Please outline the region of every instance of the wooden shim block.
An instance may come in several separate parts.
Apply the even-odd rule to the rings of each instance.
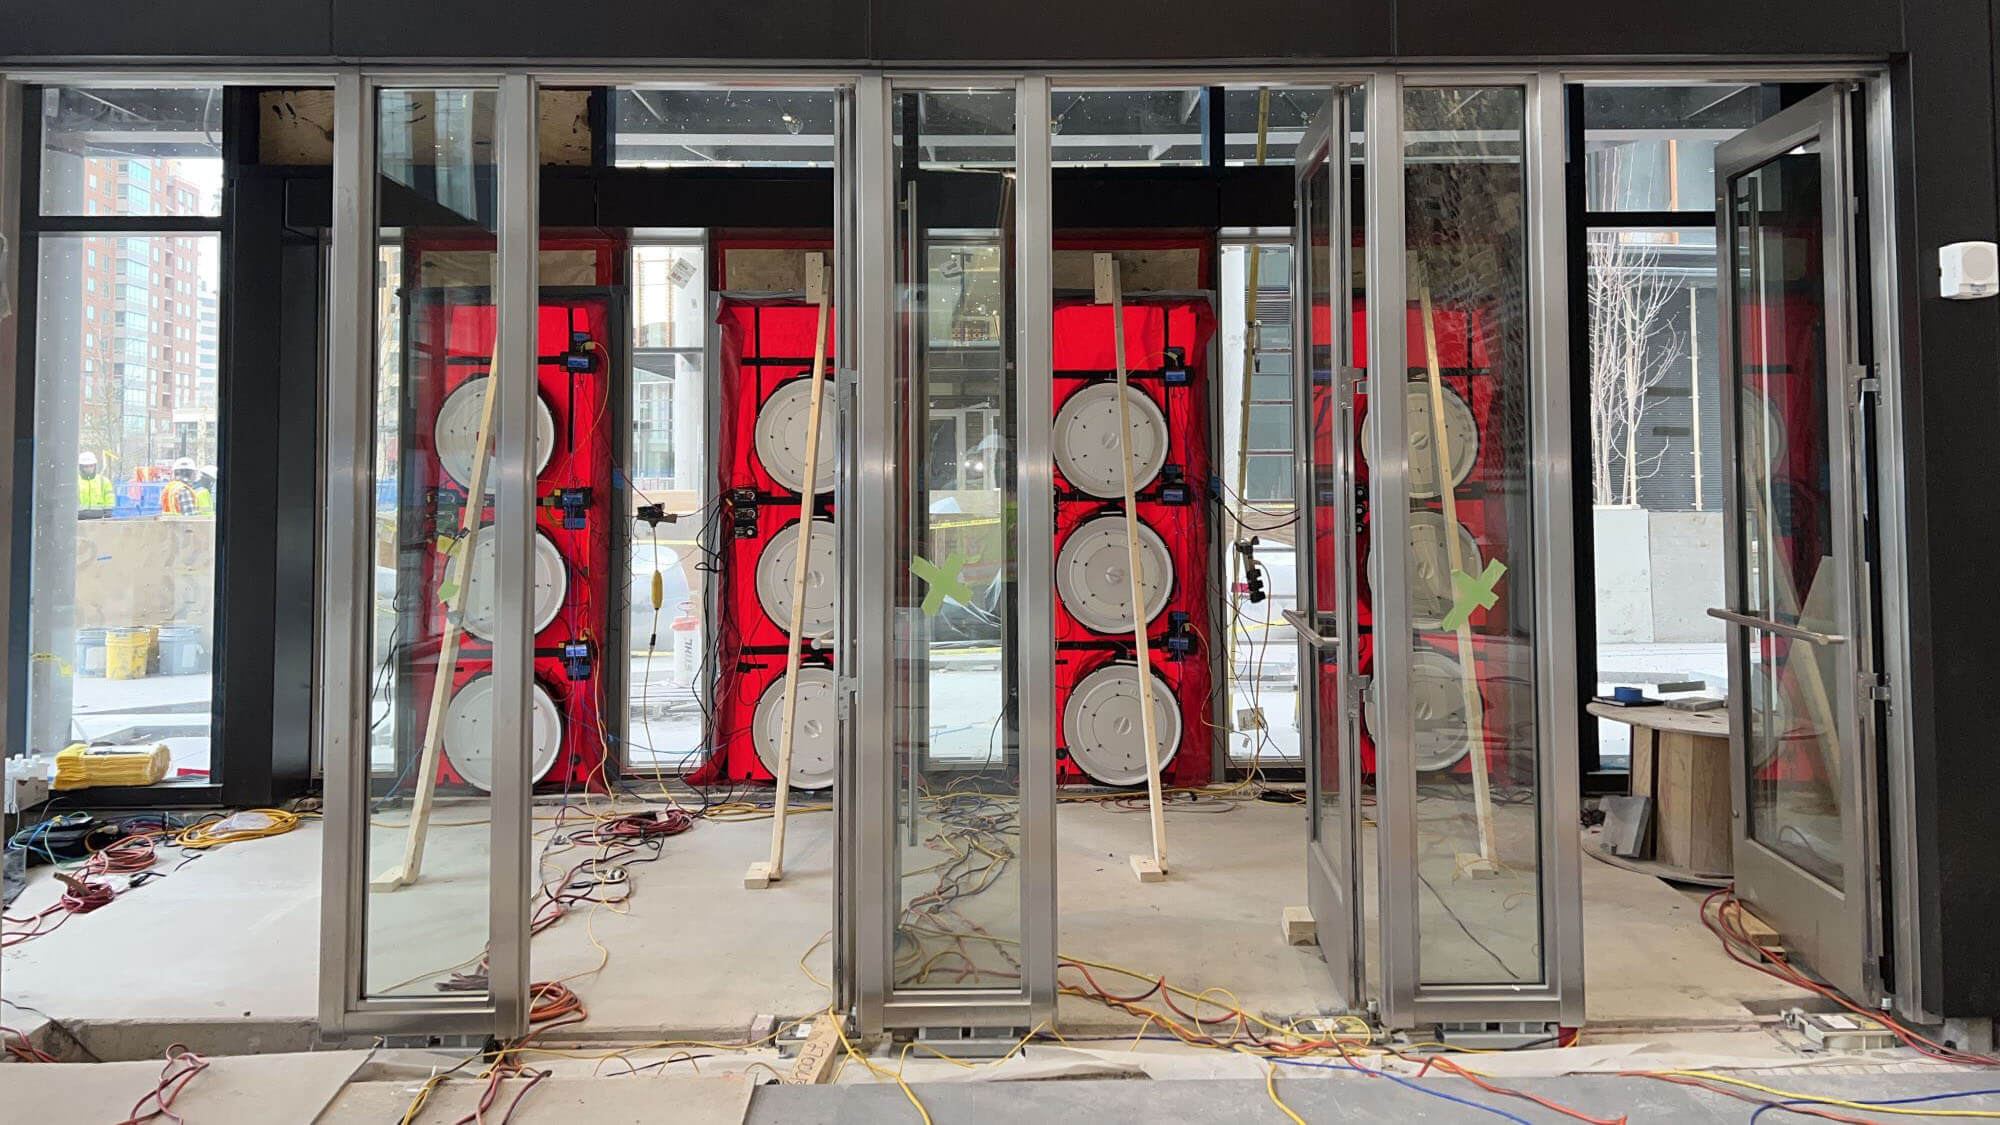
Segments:
[[[1465,876],[1475,879],[1495,878],[1502,872],[1496,863],[1476,852],[1459,852],[1455,857],[1457,868]]]
[[[801,1085],[826,1083],[830,1078],[840,1055],[841,1046],[838,1028],[832,1015],[816,1020],[789,1073],[783,1080],[784,1084]]]
[[[1758,917],[1739,902],[1738,919],[1743,932],[1759,949],[1765,952],[1786,953],[1782,937],[1775,929]]]
[[[766,889],[775,881],[771,866],[768,862],[759,861],[751,864],[746,871],[743,880],[744,889]]]
[[[1140,883],[1150,883],[1164,881],[1165,871],[1152,856],[1135,854],[1130,857],[1130,863]]]
[[[1294,946],[1307,946],[1315,944],[1317,939],[1316,921],[1308,907],[1300,906],[1290,906],[1283,909],[1281,917],[1281,931],[1286,944]]]

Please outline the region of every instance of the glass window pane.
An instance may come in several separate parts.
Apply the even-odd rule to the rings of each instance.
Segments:
[[[217,216],[221,209],[222,90],[217,86],[156,88],[100,88],[54,87],[43,90],[40,210],[44,215]]]
[[[700,348],[705,346],[708,327],[704,298],[706,291],[705,248],[699,239],[677,243],[638,243],[633,246],[630,269],[634,308],[634,346],[641,349],[662,348]]]
[[[1286,353],[1274,354],[1259,354],[1256,359],[1257,374],[1252,377],[1252,398],[1257,401],[1290,401],[1292,393],[1292,378],[1290,370],[1290,355]]]
[[[1056,90],[1051,97],[1053,161],[1057,166],[1150,166],[1199,165],[1204,162],[1203,137],[1207,100],[1204,88],[1191,87],[1178,89]]]
[[[1411,330],[1408,362],[1415,375],[1404,387],[1408,430],[1409,541],[1404,550],[1406,602],[1414,627],[1408,720],[1415,735],[1409,755],[1416,771],[1419,980],[1425,984],[1536,983],[1542,981],[1539,785],[1532,494],[1536,481],[1523,402],[1529,398],[1523,89],[1499,87],[1407,89],[1404,110]],[[1420,309],[1432,308],[1427,332]],[[1483,594],[1467,593],[1468,578]]]
[[[367,834],[366,871],[375,879],[404,868],[409,842],[409,799],[425,774],[422,761],[434,735],[441,747],[436,807],[416,881],[395,892],[366,895],[363,994],[435,997],[445,991],[485,991],[482,956],[488,941],[490,808],[494,732],[504,718],[494,713],[491,640],[500,625],[490,539],[494,421],[485,411],[497,326],[493,303],[497,208],[493,90],[384,90],[377,96],[377,288],[376,503],[371,762],[378,796]]]
[[[218,235],[154,236],[126,239],[92,235],[44,235],[40,243],[35,380],[32,572],[30,581],[28,751],[52,755],[73,742],[166,745],[164,783],[209,781],[215,595],[218,385],[213,353],[173,346],[183,333],[211,341],[217,331]],[[89,287],[88,279],[108,279],[130,256],[149,263],[153,250],[176,241],[188,247],[156,283]],[[145,307],[152,294],[184,283],[207,298],[180,313],[123,318],[130,303]]]
[[[1268,93],[1268,107],[1260,119],[1260,89],[1253,87],[1227,88],[1224,93],[1224,115],[1226,140],[1225,163],[1231,165],[1252,165],[1257,163],[1256,152],[1261,122],[1265,143],[1264,164],[1289,165],[1294,162],[1297,148],[1326,98],[1325,87],[1272,87]]]
[[[1592,86],[1585,89],[1586,190],[1589,209],[1599,211],[1712,211],[1714,207],[1714,153],[1719,142],[1759,122],[1779,107],[1777,86],[1650,85],[1646,86]]]
[[[1703,611],[1726,601],[1722,571],[1723,416],[1716,331],[1717,271],[1712,228],[1604,228],[1587,231],[1593,503],[1600,509],[1595,516],[1599,692],[1646,675],[1707,682],[1710,691],[1723,692],[1729,682],[1725,627]],[[1711,553],[1695,581],[1685,565],[1666,571],[1632,564],[1651,558],[1647,545],[1665,534],[1684,550]],[[1601,763],[1629,760],[1629,726],[1608,721],[1595,724]]]
[[[1293,459],[1290,454],[1253,454],[1248,460],[1245,498],[1253,503],[1268,504],[1275,502],[1289,503],[1294,496],[1295,480]]]
[[[831,90],[735,89],[648,90],[621,88],[612,91],[613,159],[617,166],[666,167],[722,167],[752,164],[762,167],[831,167],[834,160],[835,97]]]
[[[1845,634],[1833,537],[1833,499],[1824,474],[1833,457],[1829,418],[1825,294],[1822,270],[1821,157],[1814,146],[1803,146],[1731,181],[1732,257],[1736,273],[1733,318],[1737,352],[1733,374],[1742,492],[1740,505],[1745,551],[1740,596],[1745,612],[1820,632]],[[1842,662],[1835,648],[1749,629],[1749,828],[1753,838],[1837,888],[1844,886],[1840,723],[1828,700],[1839,699]]]
[[[1020,643],[1011,583],[1018,551],[1009,517],[1017,500],[1014,333],[1008,319],[1013,281],[1013,193],[993,171],[1014,166],[1015,97],[1011,90],[899,91],[895,98],[897,165],[919,173],[899,180],[899,198],[914,220],[899,226],[897,299],[909,317],[929,330],[900,334],[897,370],[901,439],[918,471],[905,474],[909,490],[895,525],[901,569],[896,600],[897,710],[906,723],[896,741],[895,841],[894,984],[901,989],[1013,988],[1020,984],[1021,896],[1018,862],[1021,730],[1012,690]]]
[[[1717,352],[1714,347],[1715,255],[1713,230],[1607,228],[1590,230],[1586,236],[1593,443],[1593,500],[1599,506],[1641,507],[1649,511],[1718,511],[1721,507],[1721,412],[1716,381]]]
[[[1291,374],[1291,248],[1287,245],[1223,245],[1219,275],[1221,457],[1217,463],[1227,485],[1226,502],[1232,516],[1214,534],[1261,539],[1254,552],[1265,578],[1266,599],[1255,604],[1242,595],[1229,596],[1232,717],[1254,708],[1264,713],[1264,726],[1236,723],[1228,742],[1232,762],[1297,762],[1300,736],[1297,714],[1297,648],[1293,631],[1279,611],[1293,606],[1294,538],[1292,463],[1289,454],[1248,456],[1242,482],[1235,479],[1240,432],[1244,421],[1242,373],[1246,359],[1245,326],[1249,314],[1248,267],[1252,251],[1257,255],[1258,273],[1254,316],[1264,327],[1248,357],[1254,369],[1250,389],[1253,402],[1271,403],[1288,418],[1293,391]],[[1256,450],[1270,436],[1254,424],[1260,415],[1253,413],[1250,448]],[[1281,448],[1289,451],[1293,437],[1287,429]]]
[[[1256,404],[1251,406],[1249,421],[1249,449],[1253,452],[1289,450],[1293,445],[1291,407],[1288,403],[1281,405]]]

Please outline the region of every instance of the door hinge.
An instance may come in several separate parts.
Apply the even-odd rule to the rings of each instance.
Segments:
[[[1849,391],[1849,406],[1858,405],[1863,396],[1878,396],[1881,389],[1880,379],[1872,374],[1870,367],[1858,365],[1850,368]]]
[[[1357,675],[1352,678],[1354,689],[1349,705],[1349,716],[1359,716],[1364,707],[1375,702],[1373,679],[1368,675]]]
[[[1888,704],[1893,700],[1888,675],[1881,673],[1870,673],[1861,675],[1861,687],[1865,698],[1872,702]]]

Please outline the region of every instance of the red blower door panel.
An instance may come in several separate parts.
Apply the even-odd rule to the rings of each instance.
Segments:
[[[1134,642],[1130,559],[1123,507],[1121,412],[1115,372],[1114,310],[1082,299],[1057,300],[1054,315],[1054,451],[1056,474],[1056,703],[1059,783],[1138,785],[1146,780],[1140,689]],[[1163,784],[1192,787],[1213,781],[1212,660],[1209,607],[1217,591],[1211,563],[1209,354],[1215,316],[1206,298],[1132,296],[1123,307],[1128,385],[1127,402],[1141,557],[1140,616],[1146,623],[1153,681],[1155,739],[1161,750]]]
[[[542,790],[603,786],[607,699],[603,679],[612,590],[613,413],[610,400],[619,321],[614,289],[544,289],[537,321],[537,397],[531,458],[537,468],[529,614],[534,632],[534,683],[530,694],[531,778]],[[495,580],[491,467],[483,498],[471,499],[469,491],[492,366],[496,316],[485,287],[407,289],[409,447],[400,451],[403,471],[419,477],[420,490],[404,489],[405,505],[420,497],[427,541],[421,564],[403,583],[408,604],[425,607],[408,629],[403,707],[417,733],[426,725],[446,621],[446,594],[459,606],[462,637],[442,720],[441,785],[485,790],[491,785],[493,639],[502,625]],[[482,531],[469,540],[458,538],[466,505],[477,504]],[[448,590],[453,555],[464,556],[463,590]],[[411,756],[422,752],[420,736],[399,742]],[[413,278],[422,249],[411,248]]]
[[[812,526],[808,535],[800,525],[800,501],[807,474],[806,439],[813,387],[809,379],[819,310],[797,298],[723,295],[718,304],[720,421],[716,478],[720,505],[715,641],[717,648],[711,754],[690,778],[696,785],[730,781],[771,782],[777,757],[795,567],[803,541],[807,559],[800,685],[795,707],[792,786],[820,790],[834,783],[837,745],[832,647],[839,586],[834,509],[836,410],[832,378],[822,377],[820,433],[813,472]],[[826,370],[834,370],[833,309],[828,308]]]

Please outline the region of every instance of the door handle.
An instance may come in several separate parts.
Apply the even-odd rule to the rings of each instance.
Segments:
[[[1820,632],[1722,608],[1709,608],[1706,613],[1713,618],[1769,632],[1814,644],[1828,646],[1848,643],[1849,638],[1845,635]]]
[[[1285,609],[1280,611],[1284,619],[1293,626],[1300,637],[1313,647],[1322,650],[1338,650],[1338,637],[1324,635],[1313,621],[1305,615],[1294,609]]]

